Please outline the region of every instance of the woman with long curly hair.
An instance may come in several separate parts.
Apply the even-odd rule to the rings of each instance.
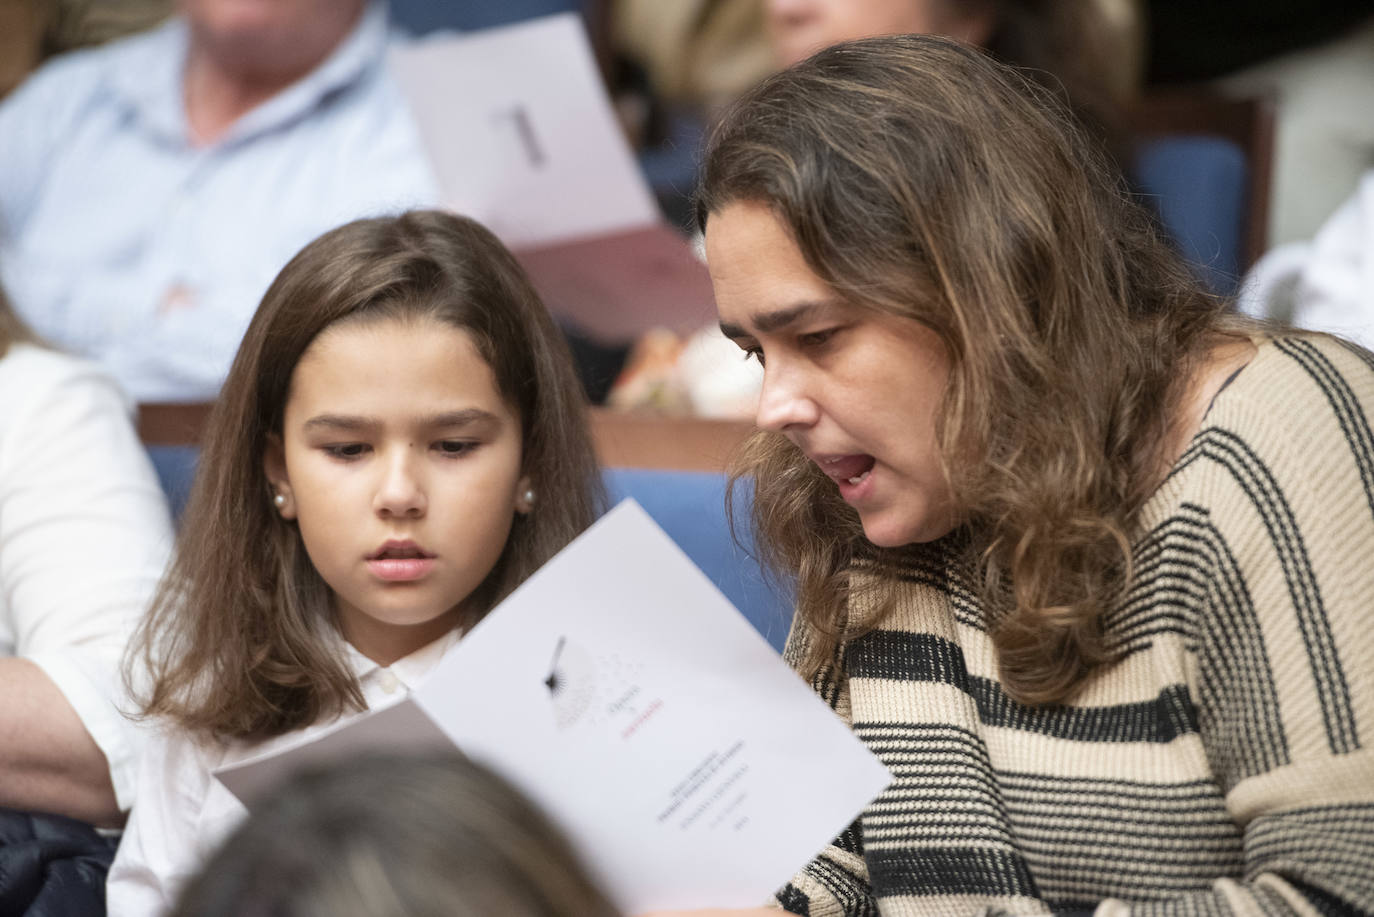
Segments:
[[[1374,644],[1367,618],[1374,596],[1374,357],[1337,339],[1248,322],[1202,290],[1058,102],[1015,72],[943,38],[904,36],[840,44],[765,82],[729,110],[709,140],[697,206],[723,331],[766,368],[757,425],[737,475],[753,481],[756,537],[770,566],[795,581],[799,608],[787,654],[895,777],[852,827],[779,893],[779,904],[797,914],[1143,913],[1342,913],[1374,910]]]

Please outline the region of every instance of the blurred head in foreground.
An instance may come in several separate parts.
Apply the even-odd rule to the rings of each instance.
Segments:
[[[265,800],[188,885],[175,912],[178,917],[350,917],[462,917],[499,914],[511,917],[613,917],[617,912],[587,874],[566,839],[536,807],[503,779],[455,753],[414,756],[380,754],[296,775]]]

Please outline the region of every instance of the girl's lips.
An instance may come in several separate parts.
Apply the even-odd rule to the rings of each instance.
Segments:
[[[380,579],[391,582],[402,582],[418,580],[427,575],[433,568],[435,561],[434,557],[384,557],[367,560],[367,564],[372,573]]]
[[[366,560],[395,559],[411,559],[415,558],[432,559],[435,555],[423,549],[411,539],[389,539],[375,551],[366,556]]]

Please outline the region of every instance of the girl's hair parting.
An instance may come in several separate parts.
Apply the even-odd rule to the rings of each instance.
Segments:
[[[235,917],[246,913],[281,917],[550,917],[614,917],[618,912],[592,880],[563,834],[527,799],[502,778],[458,754],[386,755],[371,756],[294,776],[269,796],[188,884],[174,913],[178,917]]]
[[[196,734],[215,738],[263,739],[366,706],[334,631],[330,590],[311,564],[296,527],[276,513],[262,461],[271,435],[280,435],[294,368],[318,334],[336,323],[428,318],[468,333],[521,422],[523,468],[541,497],[532,513],[517,515],[501,560],[468,602],[468,627],[593,521],[605,501],[580,388],[565,340],[515,259],[491,233],[474,221],[438,211],[415,211],[392,217],[358,220],[320,236],[292,259],[274,280],[249,326],[212,413],[174,561],[131,648],[126,674],[146,715],[161,716]]]
[[[1092,139],[1086,137],[1052,94],[977,50],[931,36],[896,36],[843,43],[765,81],[727,110],[709,138],[697,200],[698,227],[732,202],[764,203],[786,225],[811,269],[848,303],[922,322],[947,346],[953,367],[936,426],[939,451],[969,536],[961,563],[986,609],[1008,692],[1025,703],[1063,700],[1092,668],[1112,657],[1099,627],[1099,614],[1121,595],[1129,577],[1129,541],[1138,512],[1161,479],[1169,429],[1192,371],[1221,332],[1245,333],[1242,321],[1226,315],[1229,304],[1204,292]],[[771,568],[796,579],[799,616],[810,625],[798,665],[812,677],[824,668],[846,628],[860,629],[881,618],[893,595],[886,577],[850,577],[859,554],[900,563],[864,542],[858,518],[825,476],[781,435],[762,433],[751,441],[735,472],[753,479],[755,539]]]

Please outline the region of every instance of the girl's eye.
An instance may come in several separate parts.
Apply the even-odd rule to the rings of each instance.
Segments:
[[[323,450],[330,456],[337,459],[346,460],[359,458],[368,450],[367,445],[362,443],[347,443],[323,446]]]
[[[459,456],[467,454],[477,447],[478,443],[473,441],[461,440],[443,440],[436,444],[437,451],[446,456]]]
[[[765,364],[764,355],[761,347],[754,346],[742,348],[744,356],[746,362],[752,359],[757,361],[761,366]]]

